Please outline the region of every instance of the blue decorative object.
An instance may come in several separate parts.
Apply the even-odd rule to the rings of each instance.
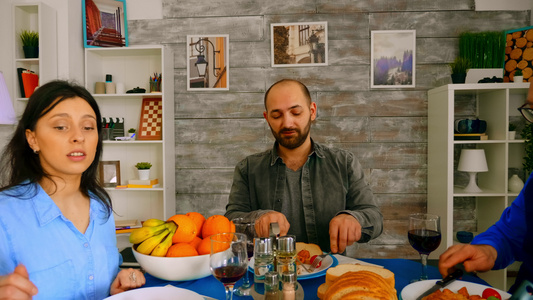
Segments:
[[[473,236],[474,237],[472,232],[464,231],[458,231],[456,234],[457,240],[462,243],[469,243],[473,240]]]

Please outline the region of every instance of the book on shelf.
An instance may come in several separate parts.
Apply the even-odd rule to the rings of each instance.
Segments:
[[[142,227],[141,221],[134,219],[130,220],[115,220],[115,228],[116,230],[129,229],[133,229]]]
[[[155,184],[151,185],[152,184],[145,185],[129,184],[126,186],[129,188],[154,188],[159,187],[159,184]]]
[[[157,178],[153,179],[142,180],[138,179],[132,179],[128,180],[128,184],[135,185],[154,185],[159,183]]]
[[[454,134],[454,140],[488,140],[488,135],[485,133],[471,133],[467,134]]]
[[[22,99],[23,98],[29,98],[33,93],[35,89],[39,84],[39,76],[34,72],[30,70],[22,68],[17,68],[20,90]]]

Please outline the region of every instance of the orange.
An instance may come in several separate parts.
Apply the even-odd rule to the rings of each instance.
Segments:
[[[209,237],[202,239],[197,248],[198,254],[201,255],[210,254],[211,252],[211,241]],[[228,244],[218,243],[214,244],[218,246],[214,251],[216,252],[220,252],[226,250],[229,246]]]
[[[195,248],[191,245],[187,243],[178,243],[173,245],[169,248],[167,252],[166,257],[180,257],[195,256],[199,255]]]
[[[221,215],[213,215],[205,220],[204,224],[202,228],[202,236],[204,239],[214,234],[226,232],[235,232],[235,227],[233,223],[228,220],[225,216]]]
[[[198,246],[202,240],[200,237],[196,236],[195,236],[193,240],[190,242],[188,243],[191,245],[196,249],[198,249]]]
[[[182,242],[187,244],[193,240],[197,233],[196,229],[196,225],[193,220],[189,217],[183,214],[178,214],[169,218],[168,221],[174,221],[178,226],[178,227],[173,237],[172,242],[174,244]]]
[[[202,229],[202,227],[206,219],[205,218],[203,215],[197,212],[189,212],[185,215],[188,216],[193,220],[196,225],[197,235],[199,237],[201,237]]]

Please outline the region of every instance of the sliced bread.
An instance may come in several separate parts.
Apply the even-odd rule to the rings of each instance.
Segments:
[[[323,252],[319,246],[315,244],[311,243],[296,242],[296,250],[297,256],[300,251],[305,250],[309,252],[304,255],[298,256],[303,260],[305,257],[305,261],[301,261],[306,264],[310,264],[310,258],[314,256],[315,255],[319,255],[323,254]]]

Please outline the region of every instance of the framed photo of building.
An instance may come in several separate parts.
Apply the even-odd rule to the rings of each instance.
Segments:
[[[328,66],[328,43],[327,22],[308,22],[306,23],[275,23],[271,24],[271,59],[272,67],[289,67],[312,66]]]
[[[225,90],[229,90],[229,35],[191,35],[187,36],[187,91]]]
[[[100,161],[98,171],[100,183],[105,187],[115,187],[121,184],[120,171],[120,161]]]
[[[128,46],[127,16],[126,11],[126,0],[82,0],[83,20],[83,35],[85,48],[96,47],[121,47]]]
[[[416,32],[415,30],[387,30],[385,31],[371,31],[371,88],[414,88],[415,85]]]

